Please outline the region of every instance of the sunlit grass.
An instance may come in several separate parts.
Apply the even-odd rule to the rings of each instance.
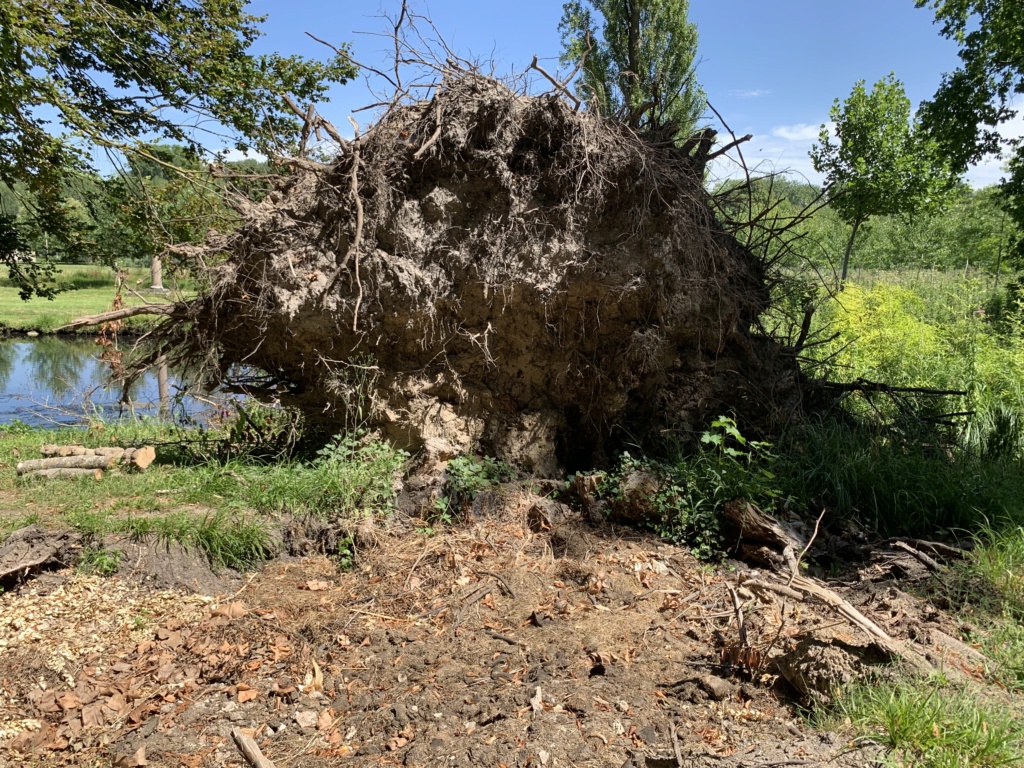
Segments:
[[[115,272],[112,268],[92,265],[60,265],[57,281],[74,288],[58,294],[53,300],[35,297],[26,302],[22,300],[17,290],[6,275],[0,276],[0,327],[14,331],[50,333],[79,317],[97,314],[110,309],[115,295]],[[128,285],[141,293],[149,284],[149,269],[133,268],[128,271]],[[122,297],[127,307],[145,303],[142,299],[125,290]],[[127,326],[141,329],[153,320],[143,317],[128,319]]]
[[[820,724],[835,730],[852,729],[862,738],[871,739],[888,750],[896,765],[906,768],[950,768],[1016,765],[1024,761],[1024,743],[1021,725],[1004,705],[984,700],[978,693],[922,680],[904,680],[882,684],[861,683],[852,685],[840,693]]]

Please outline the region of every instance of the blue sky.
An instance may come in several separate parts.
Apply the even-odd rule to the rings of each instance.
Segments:
[[[911,0],[690,0],[690,15],[699,31],[698,76],[710,100],[737,134],[753,133],[756,138],[744,147],[748,162],[792,170],[816,181],[806,154],[835,97],[845,98],[859,78],[872,84],[892,71],[902,80],[914,105],[933,94],[944,73],[957,67],[956,45],[941,37],[928,9],[917,9]],[[555,71],[560,47],[558,25],[563,4],[558,0],[521,0],[510,2],[473,2],[469,0],[432,0],[416,3],[456,52],[469,58],[493,59],[500,74],[523,72],[536,54],[545,68]],[[390,28],[380,14],[397,12],[399,0],[354,2],[343,0],[252,0],[249,11],[268,16],[257,50],[320,56],[327,50],[304,34],[310,32],[333,43],[351,42],[354,58],[373,66],[387,66],[389,41],[376,35]],[[346,125],[348,114],[374,100],[363,79],[338,89],[321,111],[339,126]],[[992,161],[968,175],[977,186],[995,182],[1000,176],[999,161]],[[1019,117],[1011,130],[1024,134],[1024,124]]]

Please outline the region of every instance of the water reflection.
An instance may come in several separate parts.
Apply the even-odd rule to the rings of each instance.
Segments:
[[[87,354],[76,345],[58,337],[40,337],[27,345],[22,364],[30,367],[35,381],[53,397],[62,399],[79,390],[82,381],[83,359]]]
[[[33,425],[78,423],[96,414],[111,419],[126,415],[168,415],[172,401],[179,413],[195,414],[206,406],[191,398],[174,398],[185,387],[171,371],[163,382],[155,371],[135,381],[125,400],[121,385],[111,383],[109,368],[99,359],[100,349],[89,340],[57,337],[0,339],[0,423],[17,419]]]

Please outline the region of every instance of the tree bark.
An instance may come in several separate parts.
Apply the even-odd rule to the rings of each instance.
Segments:
[[[99,468],[94,469],[78,467],[67,467],[65,468],[55,468],[34,470],[23,473],[23,477],[38,477],[50,479],[57,478],[74,478],[78,479],[91,478],[98,481],[103,478],[103,469]]]
[[[640,75],[639,50],[640,22],[640,9],[638,0],[627,2],[626,7],[628,15],[628,70],[625,74],[628,85],[623,91],[625,105],[632,111],[637,105],[634,101],[638,102],[642,97],[636,97]],[[629,127],[638,128],[641,115],[637,115],[635,119],[631,120],[632,125]]]
[[[151,291],[164,292],[167,290],[163,287],[162,279],[162,260],[158,255],[154,255],[151,260]]]
[[[858,217],[854,222],[846,248],[842,265],[841,279],[839,289],[841,292],[843,290],[848,274],[849,261],[856,236],[860,226],[863,222],[863,218]]]
[[[105,469],[117,463],[119,457],[109,456],[69,456],[29,460],[17,463],[16,472],[20,475],[41,470],[58,469],[84,469],[88,470]]]
[[[161,356],[157,361],[157,376],[158,390],[159,412],[162,418],[168,418],[170,413],[169,378],[168,366],[166,357]]]

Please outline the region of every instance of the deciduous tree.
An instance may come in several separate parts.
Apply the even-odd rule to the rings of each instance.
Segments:
[[[61,190],[70,173],[89,166],[88,150],[97,146],[129,153],[138,150],[137,139],[160,136],[195,148],[204,142],[196,124],[214,126],[216,143],[223,148],[226,134],[238,147],[255,147],[264,152],[280,151],[296,134],[297,122],[281,98],[287,94],[297,101],[324,100],[331,82],[343,82],[355,73],[344,47],[326,64],[278,55],[254,56],[250,50],[263,19],[245,12],[246,0],[5,0],[0,3],[0,182],[12,189],[24,189],[31,214],[18,223],[26,231],[22,239],[31,239],[31,230],[74,241],[80,233],[69,216]],[[11,263],[12,253],[0,250],[0,259]]]
[[[945,75],[934,97],[922,105],[919,113],[923,125],[933,136],[953,169],[962,173],[970,165],[988,156],[1003,154],[1007,159],[1007,175],[1002,186],[1008,211],[1018,227],[1024,227],[1024,143],[1001,134],[1001,127],[1018,114],[1013,102],[1024,95],[1024,7],[1019,0],[917,0],[917,6],[933,9],[942,34],[959,44],[960,68]],[[1018,249],[1024,256],[1024,238],[1018,242]]]
[[[818,141],[809,153],[816,170],[824,175],[830,190],[830,205],[851,228],[843,258],[841,280],[846,280],[852,250],[859,230],[870,217],[878,215],[911,214],[939,203],[954,180],[947,166],[939,159],[934,145],[911,120],[911,106],[901,82],[891,74],[867,91],[864,81],[859,81],[844,103],[836,100],[830,112],[834,133],[823,124]]]

